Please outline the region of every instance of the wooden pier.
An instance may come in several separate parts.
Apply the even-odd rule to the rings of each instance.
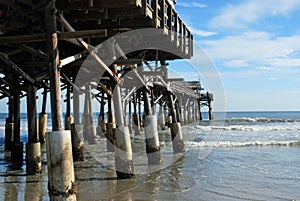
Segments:
[[[106,137],[107,152],[115,152],[115,162],[117,179],[131,179],[135,178],[130,135],[145,135],[148,165],[160,165],[163,161],[160,153],[159,132],[170,128],[174,153],[184,153],[184,144],[181,129],[182,125],[202,120],[201,107],[206,106],[209,110],[209,121],[213,118],[212,108],[213,94],[204,91],[199,81],[186,81],[182,79],[168,79],[168,60],[187,59],[193,57],[193,35],[175,11],[175,1],[167,0],[95,0],[45,0],[41,1],[31,0],[10,1],[2,0],[0,4],[0,99],[7,99],[8,111],[5,130],[5,150],[11,151],[11,167],[15,169],[21,168],[23,163],[23,144],[20,140],[20,103],[25,97],[27,102],[28,140],[26,147],[26,174],[39,174],[41,170],[41,144],[47,142],[49,195],[52,200],[76,200],[76,192],[73,161],[84,161],[84,143],[92,144],[97,143],[97,137]],[[51,103],[52,131],[46,134],[47,111],[46,104],[49,99]],[[42,109],[38,112],[36,96],[38,91],[42,91]],[[136,35],[140,29],[152,31],[147,35]],[[98,101],[100,111],[93,111],[92,103]],[[98,124],[94,125],[93,113],[99,112]],[[132,49],[134,45],[149,48]],[[84,104],[82,117],[79,107]],[[62,111],[62,104],[66,104],[66,111]],[[107,46],[97,47],[104,42]]]

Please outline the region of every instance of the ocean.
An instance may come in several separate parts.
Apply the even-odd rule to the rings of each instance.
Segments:
[[[76,200],[194,200],[212,201],[219,200],[300,200],[300,112],[226,112],[226,119],[211,121],[196,122],[182,127],[186,150],[185,154],[173,154],[169,134],[164,132],[160,137],[162,157],[164,161],[162,166],[148,167],[146,158],[143,138],[132,138],[136,179],[132,181],[126,180],[117,180],[113,168],[114,154],[105,152],[105,140],[98,138],[98,145],[85,145],[86,161],[75,163],[75,174],[78,191]],[[21,171],[10,170],[7,158],[8,153],[4,153],[4,130],[6,114],[0,114],[0,200],[49,200],[47,189],[47,173],[45,147],[43,147],[43,174],[33,176],[26,176],[25,162]],[[21,141],[27,142],[27,126],[26,115],[22,113],[21,126]],[[52,129],[49,117],[48,119],[48,130]]]

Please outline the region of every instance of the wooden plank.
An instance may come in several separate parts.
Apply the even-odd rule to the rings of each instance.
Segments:
[[[135,17],[139,16],[146,17],[146,15],[144,9],[140,8],[130,8],[132,9],[124,8],[115,8],[117,9],[113,9],[109,10],[108,14],[109,18],[115,19],[113,18],[128,17]]]
[[[84,52],[80,53],[79,53],[75,55],[67,57],[67,58],[60,60],[59,65],[60,68],[75,61],[80,59],[83,58]]]
[[[21,44],[17,46],[18,48],[34,55],[34,56],[38,56],[36,57],[43,59],[41,60],[47,61],[48,59],[48,55],[41,51],[42,50],[37,50],[33,48],[23,44]]]
[[[6,36],[1,36],[0,39],[0,44],[9,44],[26,43],[33,42],[46,41],[46,33],[37,33],[35,34],[26,35]],[[94,37],[107,37],[107,30],[105,29],[100,29],[98,30],[85,30],[81,31],[65,32],[57,33],[58,37],[58,40],[63,40],[75,38]]]
[[[104,68],[115,81],[120,84],[122,83],[122,81],[117,75],[112,72],[109,68],[101,59],[90,47],[82,38],[77,38],[78,43],[87,50],[90,54],[102,68]],[[60,13],[58,16],[58,19],[62,24],[68,31],[72,32],[76,31],[73,28]]]
[[[26,73],[20,68],[10,60],[2,53],[0,51],[0,59],[1,59],[15,72],[20,75],[26,80],[32,84],[33,84],[37,81],[34,79]]]

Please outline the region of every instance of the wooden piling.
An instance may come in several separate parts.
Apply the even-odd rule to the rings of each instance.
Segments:
[[[48,0],[46,1],[45,16],[45,23],[49,62],[49,71],[50,83],[51,101],[52,123],[52,129],[53,131],[47,134],[47,140],[48,178],[48,188],[50,200],[76,200],[76,188],[75,183],[73,162],[72,153],[71,138],[70,131],[63,131],[62,119],[60,79],[60,71],[58,68],[58,45],[57,47],[58,40],[57,36],[56,13],[55,1]]]
[[[165,112],[163,103],[161,101],[159,108],[158,120],[158,124],[161,130],[165,130],[166,128],[165,124],[166,126]]]
[[[11,146],[11,159],[12,167],[15,169],[19,169],[22,167],[23,163],[23,144],[24,143],[20,142],[20,95],[18,91],[16,91],[13,93],[12,111],[11,111],[13,116],[11,117],[13,124],[13,142]],[[16,80],[17,81],[18,81],[17,77]]]
[[[129,99],[128,104],[129,107],[128,112],[128,124],[129,132],[132,133],[132,103],[131,99]]]
[[[8,118],[6,118],[5,129],[5,150],[10,152],[12,144],[14,140],[14,106],[14,98],[10,97],[8,99]]]
[[[83,130],[84,138],[87,139],[89,144],[91,144],[91,145],[96,143],[96,128],[94,124],[93,126],[92,107],[92,101],[91,88],[90,84],[87,84],[85,87],[86,92],[85,93],[84,111],[83,118]]]
[[[105,98],[104,96],[105,94],[103,90],[102,92],[100,106],[100,111],[98,119],[97,134],[99,136],[102,138],[105,138],[105,134],[107,131],[106,123],[105,118],[105,110],[104,112],[105,104]]]
[[[39,134],[39,140],[41,143],[45,143],[45,138],[47,126],[47,116],[49,116],[45,113],[40,113],[39,116],[39,130],[38,128]]]
[[[80,123],[80,102],[79,93],[78,91],[73,89],[73,109],[74,123],[77,125],[81,124]]]
[[[150,100],[148,92],[145,90],[143,91],[144,105],[144,111],[145,115],[144,122],[144,127],[146,142],[146,151],[148,159],[148,164],[151,165],[158,165],[162,163],[159,140],[158,132],[157,127],[157,119],[155,115],[152,115],[152,109],[150,104]]]
[[[209,93],[208,91],[207,93],[208,101],[209,115],[209,120],[213,120],[212,103],[212,98],[210,94]]]
[[[83,161],[84,159],[84,145],[83,128],[83,124],[80,124],[80,115],[79,113],[80,109],[80,105],[79,92],[76,90],[74,90],[73,93],[73,110],[74,122],[75,123],[71,124],[71,133],[72,147],[73,161]]]
[[[72,147],[73,161],[83,161],[84,159],[84,150],[83,133],[83,126],[82,124],[78,124],[72,123],[71,126],[71,135]]]
[[[67,85],[67,92],[66,107],[65,123],[65,130],[71,130],[71,125],[73,122],[73,118],[71,114],[71,86],[69,85]]]
[[[46,132],[47,124],[47,115],[46,111],[47,99],[47,88],[44,88],[43,97],[42,106],[42,110],[40,114],[39,115],[39,127],[38,132],[39,130],[39,140],[41,144],[45,143]]]
[[[115,151],[114,146],[114,135],[116,127],[115,120],[115,118],[113,110],[113,103],[111,95],[108,95],[108,123],[106,125],[107,129],[106,136],[106,142],[107,152],[113,152]]]
[[[5,129],[5,151],[10,151],[12,148],[14,133],[14,122],[13,124],[9,118],[6,118]]]
[[[201,110],[201,106],[200,97],[197,102],[198,106],[199,118],[200,121],[204,120],[203,119]]]
[[[39,140],[38,124],[37,120],[36,111],[36,94],[37,90],[35,86],[30,84],[28,84],[27,97],[27,108],[28,130],[28,142],[26,145],[26,171],[27,175],[32,175],[43,172],[42,171],[41,158],[41,152]]]
[[[170,93],[169,96],[169,105],[170,113],[172,117],[173,122],[172,123],[170,126],[172,138],[173,148],[174,153],[180,153],[184,152],[184,145],[181,128],[181,124],[178,121],[174,105],[174,101],[173,94]]]
[[[134,111],[133,116],[133,123],[134,135],[137,136],[141,135],[140,132],[140,119],[138,111],[137,97],[135,92],[133,95],[133,107]]]
[[[133,160],[131,143],[129,129],[125,125],[122,100],[121,91],[120,87],[117,83],[114,87],[113,94],[113,98],[115,117],[117,127],[115,131],[115,163],[117,178],[120,179],[132,179],[135,177],[134,172]],[[117,74],[117,68],[116,64],[111,66],[113,72]]]

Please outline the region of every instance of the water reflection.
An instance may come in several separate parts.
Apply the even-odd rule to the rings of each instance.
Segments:
[[[25,191],[24,195],[25,199],[25,201],[37,201],[41,200],[41,194],[40,189],[41,191],[42,185],[43,185],[40,177],[36,176],[26,176]]]

